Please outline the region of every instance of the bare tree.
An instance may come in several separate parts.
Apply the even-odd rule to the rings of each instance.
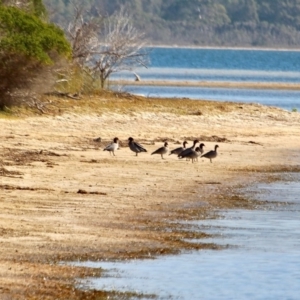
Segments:
[[[132,25],[130,16],[126,13],[123,7],[119,12],[106,20],[104,23],[104,30],[100,41],[99,56],[95,56],[93,62],[93,71],[98,73],[100,78],[101,87],[104,87],[104,84],[111,74],[123,70],[131,70],[138,66],[146,66],[148,62],[147,59],[148,57],[145,48],[145,42],[143,37],[143,33],[141,33]]]
[[[145,48],[146,44],[144,38],[144,34],[139,32],[132,24],[130,15],[122,8],[115,14],[109,17],[92,18],[88,20],[84,20],[82,10],[77,8],[73,22],[69,24],[67,32],[73,49],[73,60],[90,73],[93,78],[99,78],[101,87],[104,88],[106,81],[112,73],[118,72],[124,70],[132,70],[138,66],[146,66],[148,62],[148,54]]]
[[[83,9],[76,6],[73,21],[69,25],[67,31],[67,36],[71,43],[72,49],[72,56],[73,60],[81,66],[83,66],[90,61],[91,57],[96,54],[99,44],[99,40],[98,33],[101,29],[101,18],[96,19],[91,17],[88,21],[84,21],[83,14],[84,13]]]

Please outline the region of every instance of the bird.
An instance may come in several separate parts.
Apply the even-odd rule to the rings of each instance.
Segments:
[[[186,144],[189,144],[187,143],[189,142],[185,141],[184,140],[183,145],[184,146],[176,148],[170,151],[169,155],[174,154],[178,155],[179,154],[186,149]]]
[[[194,146],[185,149],[185,150],[178,154],[179,159],[180,158],[183,158],[190,152],[195,149],[196,144],[199,143],[199,140],[194,140],[193,145]]]
[[[187,158],[187,160],[190,160],[191,158],[193,164],[194,162],[194,161],[198,160],[198,158],[201,154],[201,149],[200,147],[196,147],[196,149],[193,149],[185,155],[184,154],[182,158]]]
[[[196,160],[198,161],[198,157],[202,155],[204,152],[203,146],[204,147],[206,146],[204,145],[206,144],[202,143],[198,146],[200,147],[196,147],[195,151],[197,151],[197,156]]]
[[[156,154],[160,154],[162,159],[164,159],[163,156],[163,155],[167,153],[169,149],[168,148],[168,142],[166,142],[163,144],[165,145],[159,148],[153,152],[152,153],[151,155]]]
[[[211,164],[212,163],[212,159],[216,158],[217,156],[217,148],[220,146],[216,145],[215,146],[214,150],[212,150],[202,155],[201,157],[204,157],[210,159]]]
[[[128,138],[129,144],[129,146],[130,150],[136,153],[136,156],[138,156],[138,153],[143,152],[147,152],[147,150],[142,146],[138,143],[134,141],[135,140],[131,137]]]
[[[206,144],[202,143],[199,145],[199,151],[202,155],[204,152],[203,146],[204,147],[206,146],[204,145]]]
[[[115,157],[115,155],[114,151],[118,149],[119,147],[118,139],[119,140],[116,136],[113,140],[113,142],[106,146],[103,150],[104,151],[109,151],[109,152],[111,156],[111,152]]]
[[[135,81],[141,81],[141,79],[139,75],[137,73],[133,72],[133,73],[135,76]]]

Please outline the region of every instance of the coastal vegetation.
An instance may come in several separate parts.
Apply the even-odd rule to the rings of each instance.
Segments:
[[[28,98],[30,102],[34,97],[35,91],[42,90],[41,87],[47,85],[51,76],[51,71],[63,57],[67,59],[71,53],[71,49],[63,31],[57,26],[51,23],[44,21],[45,11],[41,1],[36,1],[28,0],[16,5],[0,2],[0,82],[0,109],[10,106],[18,100],[21,102]]]
[[[300,7],[300,0],[179,0],[89,0],[82,3],[87,14],[94,15],[100,11],[103,15],[108,16],[116,12],[124,3],[134,17],[134,25],[140,30],[145,32],[148,39],[154,44],[170,44],[204,46],[228,46],[275,47],[296,47],[300,45],[300,21],[299,17]],[[63,26],[71,19],[74,12],[74,5],[72,1],[64,0],[44,0],[45,4],[49,10],[49,16],[54,22]]]
[[[84,7],[74,5],[74,14],[68,25],[64,30],[48,20],[48,14],[46,8],[41,0],[27,0],[18,2],[8,1],[0,1],[0,20],[1,24],[0,31],[0,109],[5,110],[13,105],[25,104],[36,107],[40,111],[44,112],[39,96],[45,93],[59,90],[59,94],[74,93],[76,99],[81,92],[93,92],[97,89],[103,89],[107,80],[112,73],[122,70],[132,70],[134,66],[139,65],[147,66],[147,52],[142,34],[132,25],[130,16],[123,8],[108,18],[100,15],[84,17]]]

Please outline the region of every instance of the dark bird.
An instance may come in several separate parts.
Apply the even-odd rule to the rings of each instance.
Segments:
[[[116,136],[113,140],[113,142],[106,146],[103,151],[109,151],[109,152],[111,156],[111,152],[115,157],[114,151],[118,149],[119,147],[118,139],[119,140]]]
[[[196,149],[192,149],[192,150],[182,157],[183,158],[187,158],[185,159],[190,160],[191,158],[193,164],[195,162],[193,161],[198,161],[198,157],[201,155],[201,151],[200,147],[196,147]]]
[[[169,143],[165,142],[163,147],[161,147],[154,151],[151,155],[156,154],[160,154],[162,159],[164,159],[163,156],[165,154],[168,152],[168,144]]]
[[[180,158],[183,158],[190,152],[195,149],[196,144],[199,143],[199,140],[194,140],[193,145],[194,146],[185,149],[185,150],[178,154],[179,159]]]
[[[138,153],[143,152],[147,152],[147,150],[142,146],[138,143],[134,141],[135,140],[131,137],[128,138],[129,144],[129,146],[130,150],[136,153],[136,156],[138,156]]]
[[[206,146],[204,145],[206,144],[202,143],[199,145],[199,151],[202,155],[204,152],[203,146],[204,147]]]
[[[183,145],[184,146],[176,148],[170,151],[169,155],[174,154],[178,155],[179,154],[186,149],[186,144],[189,144],[187,143],[189,142],[185,141],[184,140]]]
[[[212,150],[202,155],[201,157],[204,157],[210,159],[211,164],[212,163],[212,159],[216,158],[218,153],[217,152],[217,148],[220,146],[216,145],[215,146],[214,150]]]

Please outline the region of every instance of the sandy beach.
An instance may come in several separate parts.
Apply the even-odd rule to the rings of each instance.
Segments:
[[[104,96],[100,95],[92,99],[87,97],[80,100],[47,98],[43,114],[28,112],[16,113],[14,117],[0,116],[1,131],[0,164],[0,299],[93,299],[116,295],[112,293],[76,290],[75,285],[77,279],[87,276],[99,276],[101,271],[61,265],[60,261],[148,258],[158,255],[175,254],[181,251],[206,247],[218,249],[217,244],[201,245],[201,238],[205,238],[205,234],[196,236],[182,225],[181,220],[210,218],[216,209],[242,207],[254,209],[254,200],[240,193],[240,188],[258,182],[277,181],[277,172],[300,171],[300,114],[257,104],[225,103],[204,101],[153,99],[123,95]],[[174,155],[167,155],[164,160],[158,155],[150,155],[167,140],[171,149],[178,148],[185,139],[191,147],[193,139],[198,139],[205,144],[205,151],[211,150],[218,144],[218,157],[212,162],[201,157],[195,163],[179,159]],[[136,156],[128,147],[128,139],[131,135],[149,151]],[[120,148],[114,157],[102,149],[116,137],[120,138]],[[187,237],[199,238],[199,244],[186,242]]]

